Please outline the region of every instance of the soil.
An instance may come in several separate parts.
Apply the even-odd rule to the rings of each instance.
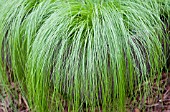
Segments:
[[[132,100],[128,99],[126,105],[127,106],[126,108],[127,112],[139,112],[143,111],[148,112],[154,111],[155,112],[170,112],[170,73],[162,73],[162,76],[160,81],[160,85],[161,86],[157,87],[156,80],[152,87],[152,96],[148,97],[146,100],[142,100],[145,98],[141,98],[140,100],[139,95],[134,101],[134,99]],[[17,83],[11,82],[11,84],[9,87],[11,95],[9,92],[4,92],[0,84],[0,91],[3,97],[3,101],[1,98],[0,103],[0,112],[12,112],[16,111],[21,112],[31,112],[29,108],[28,104],[26,100],[19,90]],[[97,112],[102,112],[102,108],[94,110]],[[160,94],[158,95],[156,94],[159,88],[160,91],[161,90]],[[67,106],[65,106],[65,112],[69,111],[68,110]],[[15,108],[17,110],[11,110]]]

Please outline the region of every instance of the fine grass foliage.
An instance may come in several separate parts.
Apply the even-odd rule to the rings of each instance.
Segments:
[[[169,48],[170,44],[170,1],[168,0],[161,1],[161,0],[159,1],[160,5],[161,15],[161,20],[164,22],[163,27],[164,34],[165,36],[164,43],[167,43],[162,45],[164,45],[164,51],[166,55],[167,65],[169,71],[170,69],[170,46]]]
[[[166,36],[163,35],[162,24],[163,24],[160,18],[160,3],[152,0],[146,0],[146,2],[142,2],[138,0],[105,0],[69,0],[65,1],[59,0],[35,0],[31,1],[27,0],[6,0],[8,1],[2,0],[4,6],[0,6],[0,10],[2,13],[0,15],[0,33],[1,65],[2,71],[6,71],[6,67],[12,70],[13,81],[20,83],[20,87],[24,95],[27,98],[31,111],[63,111],[65,107],[68,107],[68,111],[82,111],[89,110],[93,111],[101,106],[103,111],[111,111],[115,110],[120,111],[124,111],[127,97],[136,98],[137,94],[134,89],[141,89],[140,95],[146,97],[152,95],[150,87],[153,82],[153,78],[157,75],[160,78],[161,71],[165,65],[165,56],[163,50],[162,43]],[[142,90],[141,88],[144,82],[144,87]],[[62,103],[64,99],[65,104]]]

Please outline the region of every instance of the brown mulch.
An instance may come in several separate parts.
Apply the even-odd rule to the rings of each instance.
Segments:
[[[22,112],[29,112],[29,107],[27,102],[25,98],[23,98],[25,97],[21,95],[21,92],[20,92],[18,87],[17,84],[16,84],[12,82],[9,88],[10,92],[4,91],[6,90],[1,90],[1,92],[3,99],[0,99],[0,112],[15,112],[13,111]]]
[[[170,73],[162,73],[162,75],[161,79],[159,83],[159,88],[156,83],[156,79],[155,78],[155,83],[151,86],[152,90],[152,94],[149,97],[145,98],[147,100],[144,100],[144,98],[139,98],[138,96],[136,100],[131,100],[133,101],[128,102],[127,107],[127,111],[130,112],[144,112],[142,111],[147,112],[170,112]],[[160,91],[158,95],[158,90]]]
[[[162,76],[160,81],[160,85],[158,88],[156,85],[156,80],[152,87],[152,91],[153,93],[151,97],[146,98],[146,100],[142,100],[138,98],[135,101],[133,100],[127,103],[127,111],[130,112],[139,112],[143,111],[148,112],[170,112],[170,73],[162,73]],[[0,91],[0,94],[2,94],[3,100],[0,96],[0,112],[12,112],[16,111],[21,112],[30,112],[28,104],[26,100],[19,90],[18,85],[12,82],[9,88],[10,90],[10,92],[5,91],[1,90]],[[160,90],[161,88],[162,92],[160,92],[159,96],[155,96],[157,95],[156,93],[158,90],[158,89]],[[102,112],[102,109],[98,110],[95,111],[97,112]],[[65,111],[65,112],[69,111],[68,110],[66,106]],[[0,85],[0,90],[2,87]],[[12,110],[15,108],[17,110]],[[141,102],[140,104],[138,103]],[[154,94],[155,92],[155,95]]]

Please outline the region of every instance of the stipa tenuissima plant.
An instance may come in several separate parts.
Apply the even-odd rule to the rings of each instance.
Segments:
[[[81,107],[84,102],[86,107],[94,108],[102,102],[103,110],[114,105],[113,101],[117,103],[122,109],[124,105],[125,92],[129,90],[132,92],[134,84],[149,80],[148,78],[157,70],[159,71],[161,65],[158,61],[162,55],[162,49],[160,40],[157,36],[162,34],[157,32],[161,32],[159,16],[158,13],[154,13],[155,6],[151,7],[151,5],[142,3],[127,1],[116,2],[103,2],[103,4],[91,2],[57,2],[57,9],[44,23],[39,30],[33,43],[32,50],[30,53],[28,61],[28,76],[27,80],[32,86],[28,86],[30,92],[37,90],[30,97],[35,97],[34,101],[42,100],[45,101],[46,97],[45,91],[49,88],[49,82],[51,78],[54,84],[53,100],[60,93],[66,94],[66,95],[70,102],[70,108],[73,103],[73,109],[77,112]],[[147,73],[147,66],[150,66],[150,73]],[[149,89],[146,88],[145,94],[149,94]],[[41,96],[37,97],[41,91],[42,92]]]
[[[24,83],[21,83],[24,78],[25,70],[27,59],[28,54],[31,47],[31,43],[34,39],[37,30],[41,25],[44,21],[45,20],[41,20],[41,18],[46,18],[51,11],[52,13],[52,10],[48,10],[48,6],[52,8],[50,4],[49,5],[50,1],[43,3],[39,3],[41,2],[37,0],[33,1],[20,0],[19,2],[15,0],[11,2],[10,0],[4,2],[4,6],[0,8],[3,12],[1,14],[1,27],[2,25],[1,32],[1,41],[2,55],[3,65],[2,69],[3,68],[7,71],[12,68],[12,72],[14,72],[12,77],[13,79],[21,81],[20,83],[21,85]],[[36,6],[39,4],[39,7]],[[33,10],[37,9],[36,10],[36,11]]]
[[[46,1],[25,1],[23,0],[10,2],[10,0],[6,3],[9,9],[3,9],[7,12],[4,12],[1,21],[2,23],[0,31],[6,32],[1,34],[1,43],[5,42],[8,43],[0,48],[4,49],[2,55],[10,59],[11,66],[13,73],[21,84],[21,87],[25,94],[32,110],[41,111],[46,111],[50,110],[57,111],[62,111],[62,103],[60,95],[62,95],[66,100],[69,111],[81,111],[85,109],[93,111],[101,106],[103,111],[113,111],[114,109],[122,111],[125,109],[125,101],[127,96],[135,97],[134,92],[134,88],[139,87],[145,81],[144,90],[139,94],[146,96],[151,95],[149,86],[151,78],[158,73],[158,75],[164,65],[164,56],[162,50],[162,40],[163,40],[160,16],[158,5],[156,1],[151,0],[144,2],[128,0],[114,1],[82,0],[54,1],[56,0]]]
[[[163,23],[162,26],[163,34],[164,38],[163,45],[164,53],[166,56],[165,55],[166,60],[165,58],[167,64],[166,64],[165,68],[170,66],[169,64],[170,62],[170,57],[169,59],[170,55],[170,47],[169,49],[170,43],[170,1],[168,0],[157,0],[159,4],[160,12],[160,17]]]
[[[0,8],[1,13],[0,16],[0,45],[1,53],[0,51],[1,56],[2,56],[0,61],[1,63],[0,68],[4,70],[0,70],[4,73],[2,73],[4,85],[8,84],[8,78],[10,82],[15,81],[15,82],[19,82],[20,86],[18,87],[24,88],[22,92],[26,93],[25,84],[25,74],[27,59],[28,54],[31,47],[31,42],[33,41],[36,31],[40,26],[43,22],[44,21],[39,19],[42,18],[46,18],[49,12],[53,10],[47,11],[48,7],[51,7],[50,2],[50,1],[46,2],[39,4],[40,2],[41,1],[35,0],[30,0],[32,1],[26,0],[19,0],[21,1],[13,0],[14,1],[8,0],[7,1],[1,0],[2,4],[3,4]],[[37,11],[38,12],[34,11],[34,8],[36,8],[38,4],[40,5],[38,6],[40,7],[36,9]],[[9,71],[11,72],[9,74],[8,70]],[[45,15],[43,14],[47,12]],[[32,24],[29,23],[31,22]]]
[[[169,68],[168,69],[170,70],[170,46],[169,48],[170,44],[170,1],[168,0],[164,0],[166,1],[160,1],[161,5],[160,4],[161,8],[161,13],[162,11],[161,16],[162,21],[165,23],[165,24],[163,28],[164,29],[164,33],[167,37],[167,38],[164,42],[164,43],[168,43],[164,45],[164,46],[166,53],[167,57],[166,55],[167,59],[167,65]]]

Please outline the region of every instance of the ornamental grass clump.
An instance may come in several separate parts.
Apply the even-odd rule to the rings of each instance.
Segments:
[[[8,0],[0,9],[5,11],[0,16],[0,21],[2,24],[0,27],[1,37],[0,35],[1,49],[1,64],[3,69],[4,64],[9,66],[12,70],[13,76],[15,81],[20,82],[20,86],[29,103],[31,110],[42,111],[62,111],[66,106],[69,111],[85,111],[89,110],[93,111],[97,108],[102,108],[103,111],[112,111],[114,110],[125,111],[125,101],[127,97],[136,98],[135,90],[136,88],[140,90],[142,85],[144,86],[143,90],[138,94],[145,96],[145,98],[151,94],[150,87],[156,74],[160,77],[160,73],[165,64],[165,58],[162,45],[164,38],[161,25],[164,23],[161,23],[159,5],[156,1],[151,0],[144,2],[137,0],[133,1],[129,0],[108,0],[106,1],[102,0],[98,1],[92,0],[71,0],[63,1],[57,0],[45,1],[41,0],[37,1],[20,0],[19,2],[15,0],[12,2]],[[62,104],[64,99],[65,104]]]
[[[162,20],[164,24],[163,23],[163,28],[164,36],[167,38],[164,38],[164,42],[162,42],[167,44],[163,44],[164,52],[166,54],[167,66],[170,71],[170,46],[169,48],[170,44],[170,1],[168,0],[161,1],[161,0],[159,1],[160,5],[160,7],[161,15],[160,13],[161,19]]]

